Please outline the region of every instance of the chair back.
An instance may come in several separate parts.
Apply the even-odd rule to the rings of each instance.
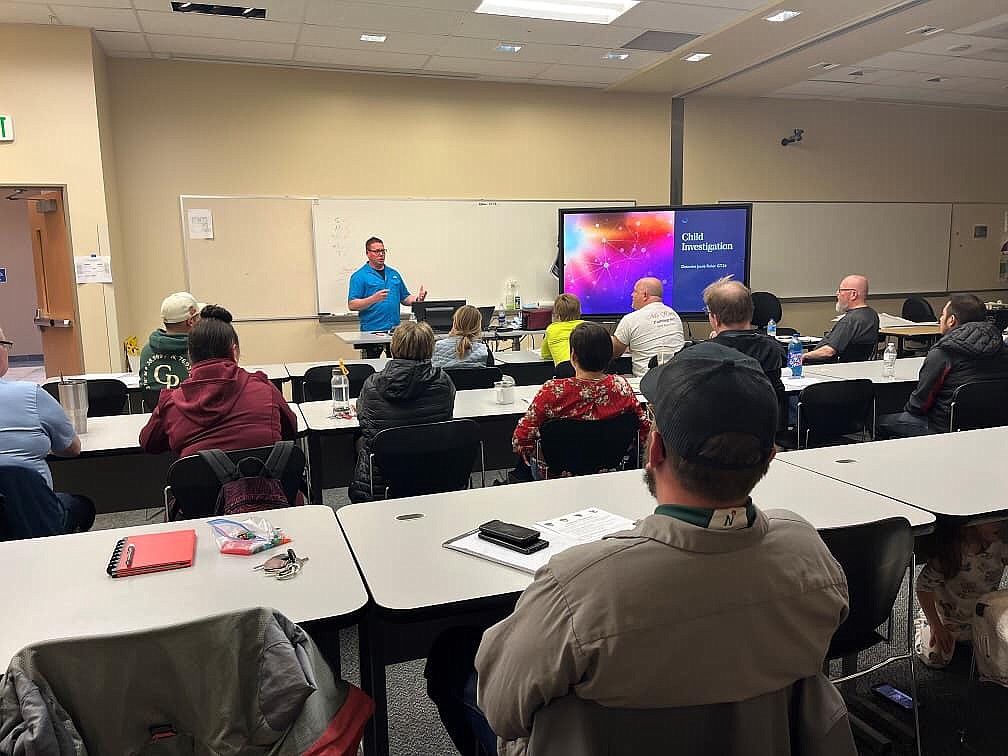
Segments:
[[[516,385],[539,385],[553,378],[555,369],[553,363],[549,361],[526,363],[498,363],[497,366],[503,374],[510,375],[515,381]],[[573,367],[571,370],[573,376]]]
[[[374,490],[372,476],[372,497],[377,498],[396,498],[467,489],[478,455],[482,471],[482,443],[479,425],[471,418],[385,429],[377,434],[371,444],[371,471],[377,466],[386,488],[385,492]]]
[[[87,379],[88,410],[87,417],[101,417],[125,414],[127,410],[128,391],[125,383],[117,379]],[[53,381],[43,384],[43,388],[58,401],[58,381]]]
[[[172,390],[170,389],[151,388],[141,389],[141,405],[144,412],[153,412],[159,401],[162,390]]]
[[[922,297],[916,295],[912,295],[906,298],[902,306],[901,315],[903,319],[915,322],[929,322],[937,320],[933,308],[929,302]]]
[[[1008,426],[1008,379],[995,379],[971,382],[960,386],[953,393],[950,411],[950,431],[957,431]]]
[[[803,389],[799,395],[797,423],[798,448],[814,446],[850,434],[863,433],[868,441],[875,437],[875,395],[874,384],[868,379],[830,381],[813,384]]]
[[[893,517],[870,523],[819,531],[821,537],[846,574],[849,594],[849,614],[833,635],[827,658],[836,658],[856,653],[883,640],[876,630],[888,620],[905,574],[913,556],[914,540],[908,520],[902,517]]]
[[[836,361],[841,363],[866,361],[876,359],[879,346],[877,340],[876,342],[861,344],[850,344],[846,350],[838,353]]]
[[[0,541],[58,535],[66,532],[63,506],[44,478],[31,468],[15,465],[0,466],[0,499],[2,503],[0,514]]]
[[[555,365],[553,372],[553,378],[571,378],[575,377],[575,371],[572,364],[568,359]]]
[[[488,331],[492,323],[492,319],[495,307],[491,305],[492,306],[483,306],[477,307],[481,316],[481,331]]]
[[[670,733],[674,733],[674,753],[678,756],[709,756],[713,754],[745,754],[749,756],[779,756],[783,754],[817,754],[821,756],[857,756],[843,697],[822,674],[796,681],[788,687],[739,702],[664,708],[612,708],[571,694],[554,700],[535,714],[526,756],[562,753],[566,756],[634,756],[670,753]]]
[[[207,462],[197,454],[178,459],[168,468],[166,493],[175,499],[170,512],[166,501],[167,520],[209,517],[214,515],[221,486],[218,476]],[[303,451],[295,445],[280,479],[288,504],[292,506],[298,502],[298,493],[301,489],[305,465],[305,456]],[[250,449],[227,451],[227,455],[236,465],[244,459],[252,457],[265,462],[273,449],[273,445]]]
[[[333,368],[338,369],[338,363],[311,367],[305,372],[303,382],[303,397],[306,402],[328,400],[332,398],[332,389],[331,385]],[[363,384],[368,377],[377,371],[370,365],[358,363],[343,363],[348,371],[350,398],[355,398],[359,396]]]
[[[480,389],[493,388],[494,382],[502,380],[502,370],[498,367],[475,367],[473,368],[455,368],[445,369],[445,373],[449,376],[455,386],[456,390]]]
[[[603,420],[580,420],[565,418],[551,420],[540,427],[540,459],[545,465],[550,477],[558,477],[564,473],[575,475],[593,474],[601,471],[617,469],[623,466],[624,459],[637,438],[639,424],[637,415],[631,411]]]
[[[765,328],[771,318],[778,324],[782,317],[782,309],[780,301],[775,294],[767,292],[752,292],[751,296],[753,301],[754,311],[751,323],[758,328]]]

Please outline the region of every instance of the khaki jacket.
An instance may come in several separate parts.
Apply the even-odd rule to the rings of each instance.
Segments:
[[[556,555],[541,570],[520,598],[512,615],[486,631],[475,662],[479,677],[478,702],[498,737],[508,741],[529,738],[536,712],[554,700],[570,694],[612,708],[665,708],[742,701],[787,687],[820,671],[831,636],[848,612],[846,577],[811,524],[789,511],[758,512],[751,528],[724,530],[705,529],[659,513],[643,519],[636,528]]]

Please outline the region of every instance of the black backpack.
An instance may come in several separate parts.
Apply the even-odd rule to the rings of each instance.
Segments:
[[[290,506],[281,480],[293,450],[294,442],[289,440],[275,443],[269,455],[265,461],[253,456],[242,458],[235,464],[227,454],[217,449],[198,451],[199,455],[215,473],[221,484],[215,509],[215,515],[233,515]]]

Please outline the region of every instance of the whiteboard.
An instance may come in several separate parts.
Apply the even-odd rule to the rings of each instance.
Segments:
[[[502,303],[508,279],[516,279],[523,302],[552,302],[558,294],[558,280],[549,272],[558,252],[559,208],[598,207],[633,207],[634,200],[587,201],[579,200],[442,200],[420,199],[319,199],[313,202],[312,213],[319,313],[342,314],[346,312],[349,277],[366,262],[363,242],[371,236],[381,237],[388,251],[386,264],[399,271],[412,294],[423,284],[431,299],[464,299],[477,306]]]
[[[778,297],[814,297],[831,296],[842,278],[849,274],[864,274],[869,278],[871,294],[923,292],[945,292],[948,288],[952,203],[861,203],[753,202],[750,278],[753,290],[773,291]]]

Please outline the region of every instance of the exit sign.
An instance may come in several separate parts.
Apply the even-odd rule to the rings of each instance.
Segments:
[[[13,121],[11,116],[0,114],[0,142],[11,142],[14,140]]]

